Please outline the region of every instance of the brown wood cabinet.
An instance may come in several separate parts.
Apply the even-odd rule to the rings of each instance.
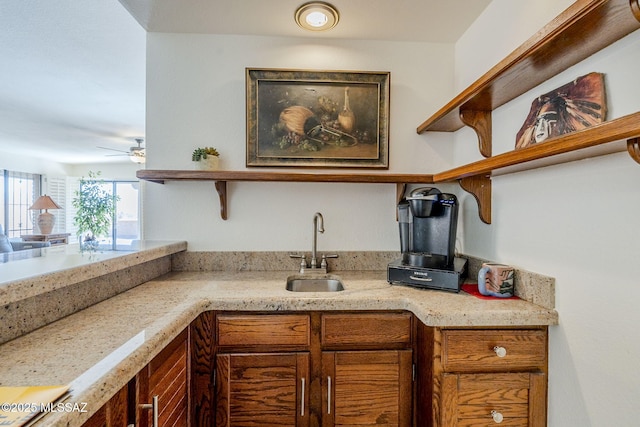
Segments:
[[[323,427],[338,426],[412,426],[412,350],[376,350],[374,351],[323,351],[323,409],[322,422]]]
[[[104,405],[86,422],[84,423],[84,427],[128,427],[130,419],[128,410],[129,406],[129,387],[125,386],[118,392]]]
[[[216,355],[216,426],[309,426],[309,394],[307,390],[309,375],[309,352],[292,352],[290,353],[276,353],[234,354],[224,353]]]
[[[189,427],[189,399],[190,383],[188,330],[185,330],[156,356],[137,376],[137,408],[136,427]],[[157,422],[153,421],[157,411]]]
[[[216,317],[215,396],[216,426],[242,427],[249,426],[304,426],[327,427],[336,425],[387,426],[412,426],[413,316],[406,312],[322,313],[313,312],[302,314],[249,314],[219,313]]]
[[[322,313],[321,318],[322,377],[322,427],[357,425],[364,426],[412,426],[413,384],[413,337],[413,314],[403,312],[392,313]]]
[[[189,406],[190,375],[189,334],[186,329],[166,347],[124,387],[116,394],[83,425],[87,427],[125,427],[132,425],[139,427],[190,427]],[[157,421],[154,425],[154,416],[157,412]]]
[[[418,351],[421,370],[418,376],[418,398],[423,409],[417,416],[417,425],[439,427],[485,426],[496,425],[527,427],[546,427],[547,387],[547,327],[528,328],[464,329],[432,328],[420,324],[418,328]]]
[[[264,425],[277,426],[305,426],[309,424],[309,393],[308,389],[310,362],[310,316],[306,314],[246,314],[220,313],[216,315],[215,328],[216,344],[215,367],[215,412],[216,426],[235,427]]]
[[[152,426],[153,417],[153,396],[157,396],[158,426],[229,427],[285,426],[322,427],[345,426],[462,427],[495,425],[546,427],[547,389],[547,327],[495,328],[438,328],[426,326],[404,311],[364,312],[245,313],[204,312],[87,422],[86,427]]]

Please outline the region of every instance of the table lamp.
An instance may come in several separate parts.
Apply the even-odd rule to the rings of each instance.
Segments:
[[[53,214],[48,213],[48,209],[61,209],[61,207],[54,202],[48,195],[43,195],[39,197],[29,209],[32,210],[40,210],[44,209],[46,211],[39,214],[37,219],[37,223],[41,233],[45,235],[51,234],[53,227],[55,223],[55,218]]]

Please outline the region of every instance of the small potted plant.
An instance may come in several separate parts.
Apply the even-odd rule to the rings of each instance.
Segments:
[[[196,162],[196,166],[198,169],[213,170],[218,169],[219,163],[219,153],[216,148],[210,147],[206,147],[202,148],[197,148],[193,151],[192,156],[192,161]]]

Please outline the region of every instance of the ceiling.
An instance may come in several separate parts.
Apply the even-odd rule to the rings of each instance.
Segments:
[[[180,32],[350,39],[435,42],[454,43],[491,0],[331,0],[340,13],[340,21],[334,29],[322,34],[306,32],[298,27],[293,20],[294,11],[305,0],[55,0],[3,0],[0,5],[0,54],[3,64],[0,68],[0,151],[47,159],[63,163],[129,162],[127,156],[108,156],[120,152],[96,148],[103,147],[126,151],[145,133],[145,32]]]

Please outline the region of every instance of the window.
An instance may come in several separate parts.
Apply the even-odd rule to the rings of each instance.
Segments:
[[[1,216],[0,220],[4,227],[6,235],[10,238],[18,238],[23,234],[33,234],[38,230],[34,230],[34,213],[28,209],[40,195],[41,179],[41,175],[5,170],[1,170],[0,185],[1,186],[2,204],[0,211]]]
[[[111,222],[111,231],[108,237],[104,237],[100,238],[100,249],[107,250],[130,249],[132,242],[140,239],[139,200],[139,181],[119,181],[101,180],[103,189],[117,198],[114,217]]]
[[[135,181],[117,181],[113,183],[113,193],[120,198],[116,201],[115,224],[112,234],[114,245],[113,249],[118,249],[123,246],[130,246],[133,240],[140,240],[139,203],[139,182]]]

